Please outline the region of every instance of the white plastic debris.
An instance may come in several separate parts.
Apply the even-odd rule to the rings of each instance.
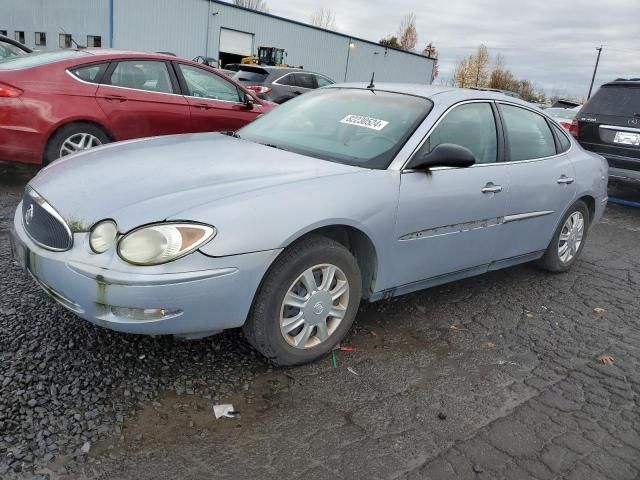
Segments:
[[[91,448],[91,442],[87,441],[88,442],[85,442],[81,448],[81,452],[85,454],[88,454]]]
[[[359,374],[351,367],[347,367],[347,370],[351,373],[357,376],[359,376]]]
[[[229,418],[235,418],[239,417],[239,413],[235,411],[233,405],[229,404],[223,404],[219,405],[214,405],[213,408],[216,419],[224,417]]]

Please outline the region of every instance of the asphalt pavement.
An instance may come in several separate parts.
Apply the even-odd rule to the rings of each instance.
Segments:
[[[55,304],[17,269],[11,260],[7,230],[24,185],[34,170],[0,164],[0,413],[0,478],[191,479],[231,478],[396,479],[637,479],[640,473],[640,209],[610,205],[601,224],[592,227],[581,259],[568,274],[550,274],[529,264],[362,307],[343,351],[309,366],[284,369],[270,366],[246,344],[237,330],[194,342],[119,334],[88,324]],[[212,406],[231,402],[241,416],[215,420]],[[615,190],[615,195],[638,200],[637,190]],[[602,354],[611,357],[612,366],[597,360]]]

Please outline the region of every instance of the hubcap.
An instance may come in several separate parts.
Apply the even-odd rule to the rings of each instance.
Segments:
[[[347,310],[349,299],[349,286],[347,278],[343,271],[335,265],[329,264],[320,264],[307,269],[291,284],[282,302],[280,317],[280,329],[285,340],[294,347],[304,349],[316,346],[326,341],[335,331],[344,318]]]
[[[102,142],[98,138],[91,134],[85,133],[77,133],[67,138],[62,145],[59,152],[59,156],[61,157],[97,146],[102,145]]]
[[[576,211],[569,216],[563,226],[559,237],[558,246],[558,254],[560,259],[563,263],[567,263],[573,259],[578,251],[582,242],[584,231],[584,218],[582,212]]]

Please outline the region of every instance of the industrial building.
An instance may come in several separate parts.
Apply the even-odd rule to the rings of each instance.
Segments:
[[[0,5],[0,33],[16,39],[37,50],[51,50],[79,45],[145,51],[169,51],[186,58],[205,56],[219,59],[223,64],[239,62],[242,57],[256,54],[259,46],[283,47],[286,52],[285,63],[321,73],[337,81],[368,81],[375,70],[376,80],[396,82],[431,83],[434,60],[420,54],[382,46],[377,43],[273,15],[242,8],[219,0],[1,0]]]

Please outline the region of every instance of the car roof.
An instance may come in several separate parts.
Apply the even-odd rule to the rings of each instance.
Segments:
[[[137,58],[142,57],[177,61],[177,59],[190,61],[192,60],[183,59],[173,55],[163,53],[134,51],[105,48],[84,48],[82,49],[74,49],[91,55],[95,57],[101,58],[105,57],[106,58],[116,57],[121,58]]]
[[[454,103],[459,101],[475,99],[500,100],[523,105],[531,108],[532,104],[521,99],[502,93],[498,91],[452,87],[418,84],[375,82],[374,80],[375,90],[391,92],[418,96],[447,103]],[[369,84],[367,83],[343,83],[332,85],[324,88],[348,88],[367,89]]]

